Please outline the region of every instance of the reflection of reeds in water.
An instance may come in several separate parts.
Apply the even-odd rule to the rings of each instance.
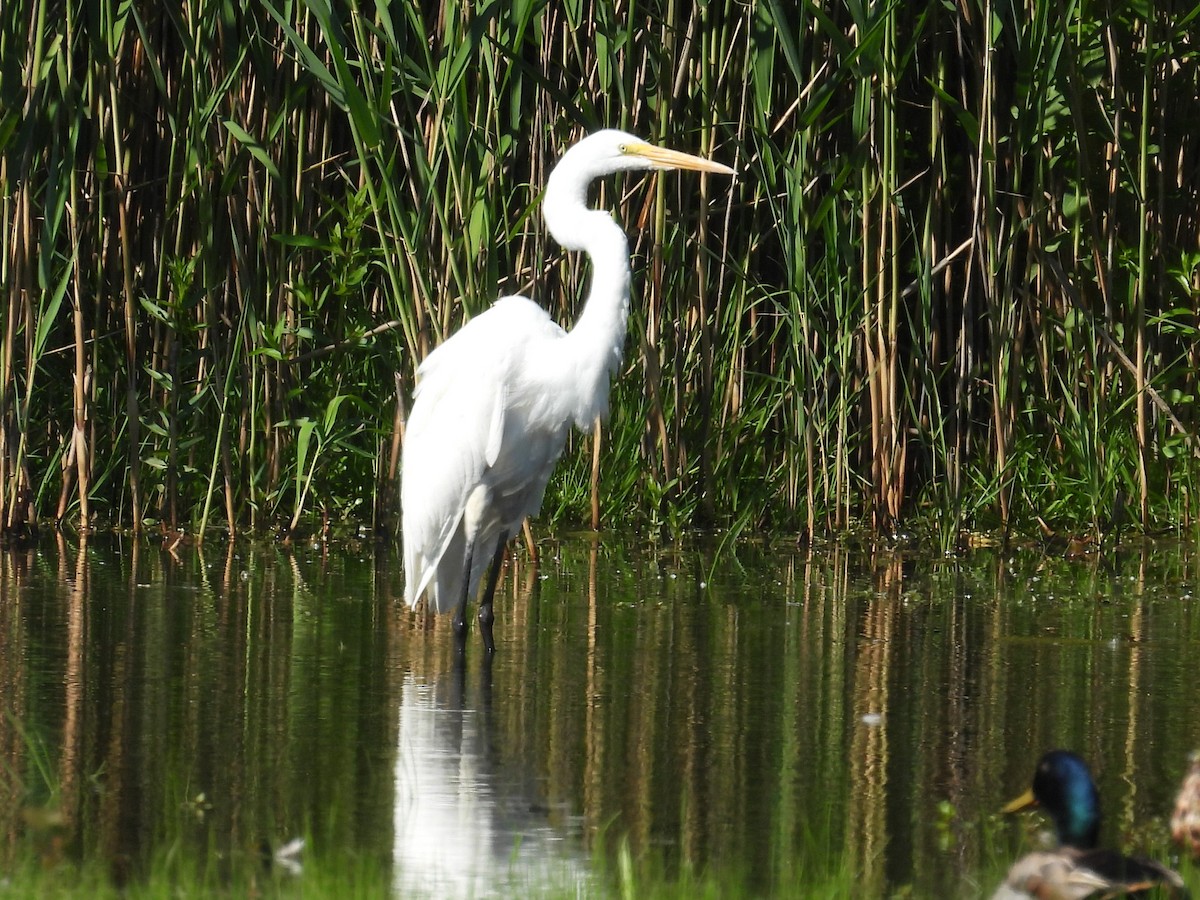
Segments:
[[[27,793],[29,786],[23,783],[18,774],[28,771],[36,771],[30,763],[30,748],[22,733],[22,723],[28,722],[28,680],[25,675],[29,636],[27,629],[20,627],[22,619],[27,615],[24,588],[28,571],[35,559],[34,550],[0,553],[0,653],[0,681],[5,687],[0,705],[0,766],[5,774],[0,778],[0,849],[10,852],[21,832],[20,810],[29,800]]]
[[[884,883],[884,867],[888,838],[886,807],[889,784],[889,768],[894,765],[888,746],[891,664],[895,649],[894,632],[897,606],[903,585],[902,558],[889,554],[883,554],[874,573],[874,589],[858,631],[858,648],[853,676],[853,735],[849,761],[852,775],[852,800],[849,806],[848,846],[867,895],[881,895]]]
[[[462,669],[446,618],[427,624],[399,604],[401,571],[394,557],[239,546],[219,555],[185,545],[170,552],[113,548],[93,535],[85,551],[0,553],[0,672],[12,687],[4,699],[22,721],[0,716],[0,745],[14,805],[0,809],[0,852],[22,851],[26,834],[16,811],[58,791],[62,805],[43,816],[91,861],[122,854],[136,865],[164,846],[250,863],[261,840],[306,835],[306,874],[332,850],[347,846],[391,868],[414,790],[438,784],[444,811],[457,802],[477,845],[505,875],[517,832],[534,852],[582,839],[583,852],[614,860],[624,842],[636,884],[705,872],[756,895],[836,880],[865,896],[905,888],[929,897],[975,883],[985,893],[990,862],[1001,877],[1018,836],[992,816],[1046,746],[1071,743],[1094,758],[1115,838],[1166,815],[1180,761],[1200,736],[1180,711],[1200,704],[1189,651],[1200,644],[1200,620],[1183,596],[1195,588],[1195,553],[1129,549],[1102,560],[1063,560],[1020,549],[929,561],[894,552],[737,545],[715,562],[708,549],[575,539],[543,543],[536,572],[516,553],[500,589],[490,695],[477,642],[470,642]]]
[[[62,738],[62,753],[59,769],[61,804],[68,832],[76,825],[81,785],[80,759],[84,746],[84,685],[86,656],[85,631],[89,576],[86,536],[82,536],[80,544],[75,553],[75,569],[69,578],[66,568],[70,555],[65,541],[60,534],[57,540],[61,577],[65,583],[70,585],[67,602],[67,646],[64,679],[64,712]]]

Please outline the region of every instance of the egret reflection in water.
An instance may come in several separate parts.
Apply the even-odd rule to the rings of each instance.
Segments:
[[[478,696],[467,697],[461,664],[439,681],[429,682],[410,672],[404,678],[398,716],[398,749],[395,770],[394,843],[394,888],[397,896],[462,897],[508,897],[518,890],[541,886],[580,886],[589,876],[568,835],[550,824],[545,808],[539,805],[528,778],[508,773],[498,760],[490,716],[490,676],[485,670]]]

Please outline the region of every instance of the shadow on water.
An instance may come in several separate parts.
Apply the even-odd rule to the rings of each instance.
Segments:
[[[1188,547],[1150,543],[1099,559],[1062,561],[1033,550],[981,551],[961,560],[921,559],[897,553],[742,546],[714,567],[707,547],[664,548],[582,538],[544,544],[540,571],[513,560],[497,597],[497,656],[489,667],[473,633],[465,662],[456,655],[448,621],[401,608],[402,573],[393,551],[370,546],[181,548],[174,554],[137,542],[54,543],[0,555],[0,679],[0,865],[33,855],[46,864],[101,863],[115,883],[127,882],[184,853],[231,884],[262,868],[263,850],[305,835],[305,861],[346,855],[375,862],[397,896],[509,896],[555,884],[560,894],[600,884],[591,864],[629,846],[637,875],[661,879],[696,871],[754,893],[835,883],[869,897],[909,888],[918,895],[976,896],[991,885],[1025,839],[1022,826],[995,817],[1001,802],[1026,786],[1034,761],[1048,746],[1072,746],[1092,761],[1105,801],[1109,842],[1155,840],[1189,749],[1200,744],[1200,678],[1197,555]]]

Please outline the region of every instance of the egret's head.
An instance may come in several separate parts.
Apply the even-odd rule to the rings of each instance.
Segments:
[[[655,169],[660,170],[683,169],[718,174],[735,175],[735,169],[710,160],[652,145],[629,133],[613,129],[606,129],[594,133],[572,146],[564,155],[556,168],[575,169],[588,180],[618,171]]]

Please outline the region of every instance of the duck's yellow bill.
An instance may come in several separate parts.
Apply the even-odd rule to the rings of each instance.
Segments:
[[[1003,807],[1002,813],[1007,814],[1019,811],[1028,808],[1037,804],[1032,789],[1028,789],[1025,793],[1011,801]]]

